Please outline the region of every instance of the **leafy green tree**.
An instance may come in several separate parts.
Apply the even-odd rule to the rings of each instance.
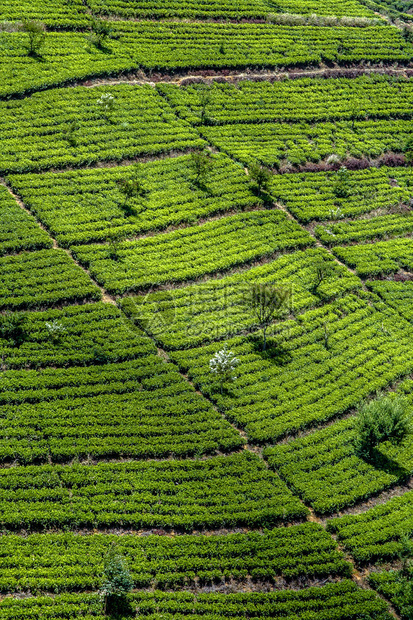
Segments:
[[[141,174],[141,168],[140,164],[136,164],[133,170],[132,177],[124,179],[120,179],[116,181],[116,183],[119,189],[124,195],[128,199],[135,197],[142,197],[146,196],[150,192],[146,186]]]
[[[350,172],[348,170],[344,165],[333,175],[333,191],[334,195],[338,198],[345,198],[350,196],[352,192],[352,185]]]
[[[319,288],[323,281],[324,281],[333,274],[334,270],[333,263],[324,259],[322,256],[316,256],[313,260],[310,265],[311,273],[311,284],[310,288],[313,293],[317,293]]]
[[[208,174],[212,169],[214,165],[211,155],[208,151],[199,149],[192,152],[190,156],[190,167],[191,167],[195,177],[194,181],[196,185],[205,184]]]
[[[0,336],[5,339],[11,341],[14,346],[19,346],[28,338],[28,318],[26,314],[22,313],[16,313],[8,312],[0,317]]]
[[[101,19],[94,17],[91,22],[91,32],[87,38],[88,41],[96,47],[100,49],[103,49],[108,39],[112,37],[113,33],[113,28],[110,21]]]
[[[361,406],[358,413],[356,423],[355,450],[357,455],[364,459],[369,460],[373,459],[374,449],[378,444],[384,441],[389,441],[396,445],[400,444],[411,431],[411,421],[407,406],[407,402],[403,397],[397,396],[379,396],[374,400]]]
[[[77,146],[78,142],[77,138],[76,133],[79,129],[79,124],[77,120],[72,120],[66,127],[63,131],[63,136],[72,147],[73,147]]]
[[[26,34],[27,34],[29,40],[28,51],[29,56],[39,56],[42,48],[44,44],[46,36],[46,29],[45,25],[41,22],[37,20],[23,19],[21,25],[20,30]]]
[[[266,335],[268,329],[278,318],[278,320],[288,312],[291,298],[291,288],[287,286],[280,287],[266,283],[264,284],[255,284],[251,285],[246,298],[246,305],[254,316],[263,332],[263,351],[265,351],[267,342]]]
[[[124,558],[119,554],[114,546],[109,549],[104,562],[104,568],[101,588],[100,593],[104,603],[104,613],[115,613],[124,609],[127,605],[127,594],[133,589],[134,581],[128,569]]]
[[[271,181],[273,176],[273,174],[267,169],[257,162],[248,167],[248,172],[251,184],[252,184],[253,188],[257,190],[259,194],[266,193],[270,192]]]
[[[412,137],[407,140],[407,141],[404,147],[404,153],[406,158],[406,162],[410,165],[412,165],[413,163],[413,137]]]

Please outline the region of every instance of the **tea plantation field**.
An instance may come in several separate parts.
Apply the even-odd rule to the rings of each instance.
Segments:
[[[135,618],[151,620],[411,620],[413,613],[413,3],[382,0],[2,0],[0,10],[0,620],[125,620]],[[361,418],[370,410],[369,451],[361,441]],[[400,415],[391,428],[383,404]]]

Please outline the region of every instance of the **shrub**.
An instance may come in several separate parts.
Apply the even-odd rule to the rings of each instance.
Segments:
[[[410,417],[407,412],[407,403],[402,397],[380,396],[374,400],[365,404],[360,408],[357,419],[356,427],[355,450],[358,456],[367,460],[371,460],[374,454],[373,450],[380,442],[389,441],[394,444],[400,444],[409,433],[411,429],[410,424]]]
[[[113,546],[109,551],[105,560],[102,586],[100,592],[104,602],[104,613],[108,612],[111,613],[124,610],[127,605],[127,594],[132,590],[134,583],[131,575],[126,565],[124,558],[119,555]]]
[[[26,339],[28,334],[27,331],[27,316],[22,313],[16,313],[8,312],[0,318],[0,334],[2,338],[12,341],[15,346],[20,346]]]
[[[264,192],[269,193],[271,180],[273,175],[268,169],[262,166],[257,162],[252,164],[248,169],[249,176],[251,180],[252,185],[257,189],[260,194]]]
[[[190,165],[195,175],[195,183],[198,185],[205,182],[207,176],[213,166],[213,162],[210,153],[204,150],[196,150],[191,153]]]
[[[225,342],[224,348],[217,352],[210,360],[209,365],[211,373],[217,375],[220,386],[221,394],[223,391],[223,385],[227,382],[232,382],[236,380],[236,376],[234,374],[236,366],[241,362],[234,355],[232,351],[228,350],[227,344]]]
[[[103,48],[105,43],[112,35],[113,29],[109,21],[95,18],[93,18],[91,24],[91,32],[87,39],[89,42],[99,48]]]
[[[46,29],[44,24],[37,20],[23,19],[21,27],[21,31],[28,35],[29,41],[28,54],[32,56],[39,56],[41,48],[44,44],[46,35]]]

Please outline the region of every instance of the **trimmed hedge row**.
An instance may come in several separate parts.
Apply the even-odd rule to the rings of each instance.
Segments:
[[[301,311],[312,306],[361,287],[361,281],[331,258],[327,251],[317,248],[282,256],[267,264],[230,276],[183,288],[151,293],[146,296],[126,297],[121,302],[122,309],[139,325],[143,326],[165,349],[184,349],[235,335],[245,330],[254,331],[258,329],[255,317],[245,304],[252,283],[259,282],[291,287],[290,307],[285,309],[287,314]],[[316,261],[324,261],[326,266],[332,270],[328,277],[315,289],[314,285],[316,274],[315,267]]]
[[[0,309],[18,309],[39,308],[64,303],[73,303],[101,299],[101,292],[84,271],[76,265],[64,250],[51,249],[32,252],[24,252],[15,256],[0,257]]]
[[[17,461],[23,463],[45,461],[66,462],[74,458],[118,458],[122,457],[151,458],[196,456],[236,450],[244,446],[244,440],[181,376],[173,364],[167,364],[158,355],[147,355],[153,348],[152,342],[140,339],[140,357],[135,361],[91,367],[74,367],[70,369],[44,369],[40,371],[4,371],[0,395],[2,409],[0,451],[0,462]],[[139,339],[133,338],[139,346]]]
[[[5,187],[0,185],[0,208],[1,212],[0,227],[0,256],[24,250],[37,250],[47,248],[51,248],[53,244],[47,233],[40,228],[34,218],[21,208],[13,198]]]
[[[242,210],[254,206],[259,200],[250,190],[247,177],[242,169],[224,155],[212,155],[213,167],[203,184],[197,185],[189,156],[168,158],[142,164],[139,169],[139,180],[145,185],[146,195],[126,198],[118,185],[119,181],[134,178],[135,168],[131,166],[74,171],[61,173],[29,174],[8,177],[12,186],[22,197],[26,204],[47,227],[62,246],[102,241],[119,236],[134,236],[151,231],[161,230],[173,225],[194,223],[202,218],[235,210]]]
[[[228,341],[228,346],[240,360],[237,370],[238,379],[221,394],[211,378],[208,361],[221,347],[218,343],[186,351],[171,352],[170,356],[204,393],[214,400],[229,419],[245,429],[251,442],[261,444],[278,439],[288,434],[343,414],[367,396],[412,371],[411,345],[412,331],[410,324],[383,304],[369,305],[370,298],[359,294],[359,298],[351,295],[299,316],[295,321],[286,321],[275,327],[269,339],[267,353],[262,353],[262,338],[260,334],[234,338]]]
[[[2,157],[0,165],[0,173],[40,171],[66,166],[79,167],[101,161],[120,161],[127,158],[193,148],[205,144],[186,122],[178,120],[166,101],[148,85],[111,85],[110,87],[57,89],[43,93],[37,93],[28,98],[0,103],[0,129],[2,136]],[[98,103],[101,96],[109,91],[115,98],[114,112],[108,116]],[[71,135],[71,127],[75,127]]]
[[[252,453],[244,450],[235,456],[213,457],[203,460],[131,462],[93,465],[52,466],[48,465],[0,469],[0,522],[3,527],[16,530],[38,528],[63,527],[92,527],[175,528],[188,531],[240,526],[267,527],[282,522],[289,522],[305,517],[309,512],[277,476],[268,471],[263,461]]]
[[[313,245],[314,241],[307,231],[291,220],[283,212],[276,210],[261,210],[227,217],[196,226],[133,241],[120,242],[116,257],[111,256],[111,246],[104,245],[72,246],[72,253],[81,264],[88,267],[92,276],[109,292],[115,294],[144,290],[167,283],[190,281],[205,275],[224,270],[272,255],[276,252]]]
[[[351,567],[344,559],[343,554],[337,551],[333,540],[319,524],[306,523],[301,525],[267,531],[224,535],[202,536],[185,535],[176,537],[163,536],[105,535],[77,535],[72,533],[56,534],[32,534],[25,538],[12,535],[3,536],[0,555],[1,576],[0,581],[0,592],[28,591],[32,593],[92,590],[99,588],[105,555],[112,545],[125,557],[136,588],[178,588],[197,584],[204,585],[248,578],[275,581],[276,575],[288,579],[306,577],[351,576]]]
[[[292,620],[356,620],[361,617],[365,620],[392,620],[385,602],[371,591],[359,588],[355,583],[347,579],[341,582],[297,591],[291,590],[262,593],[258,592],[229,594],[216,593],[194,594],[190,592],[168,593],[157,591],[149,593],[132,594],[132,603],[136,610],[136,617],[146,617],[156,620],[167,618],[184,618],[190,620],[220,617],[223,620],[247,616],[263,618],[276,618],[280,617]],[[6,598],[0,602],[0,620],[14,620],[17,616],[23,620],[37,620],[45,615],[49,618],[72,620],[82,618],[104,620],[102,602],[97,594],[63,594],[53,598],[45,597],[20,599]]]

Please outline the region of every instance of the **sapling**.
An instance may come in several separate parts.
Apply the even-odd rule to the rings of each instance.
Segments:
[[[97,104],[102,108],[105,118],[108,119],[114,110],[116,101],[114,96],[108,92],[102,94],[100,98],[97,100]]]
[[[239,365],[240,361],[228,348],[227,344],[225,343],[224,347],[211,358],[209,364],[210,372],[217,376],[220,387],[221,395],[223,392],[224,383],[236,381],[235,370],[238,365]]]
[[[61,323],[56,319],[54,321],[48,322],[45,323],[45,327],[48,333],[48,334],[52,341],[56,342],[59,340],[66,330],[63,324]]]
[[[39,56],[42,48],[44,44],[46,36],[46,29],[45,25],[41,22],[37,20],[23,19],[20,28],[21,31],[28,35],[29,42],[28,49],[28,54],[31,56]]]
[[[131,574],[128,569],[125,560],[117,551],[115,547],[111,547],[108,552],[105,559],[102,583],[100,594],[104,604],[104,612],[115,613],[122,610],[127,605],[127,595],[133,588],[134,583]]]
[[[333,192],[336,197],[341,198],[345,198],[350,196],[352,189],[351,176],[348,170],[344,165],[333,175]]]
[[[265,193],[269,193],[270,189],[271,182],[273,174],[267,169],[257,162],[248,167],[248,172],[251,184],[257,190],[259,194]]]
[[[76,133],[77,132],[79,128],[79,124],[77,120],[72,120],[68,125],[63,131],[63,136],[72,147],[76,147],[78,143]]]
[[[311,290],[313,293],[317,293],[319,288],[323,281],[324,281],[333,274],[334,268],[332,262],[325,260],[322,256],[318,256],[312,261],[311,266],[312,275]]]
[[[250,288],[245,301],[249,310],[254,316],[263,332],[263,351],[265,351],[267,342],[266,337],[267,330],[274,321],[280,318],[288,312],[291,296],[291,288],[288,286],[276,286],[266,283],[264,284],[253,284]]]
[[[191,153],[190,158],[190,166],[192,169],[195,176],[195,184],[199,186],[200,185],[205,183],[208,174],[212,169],[214,164],[211,155],[208,151],[202,150],[196,150]]]

